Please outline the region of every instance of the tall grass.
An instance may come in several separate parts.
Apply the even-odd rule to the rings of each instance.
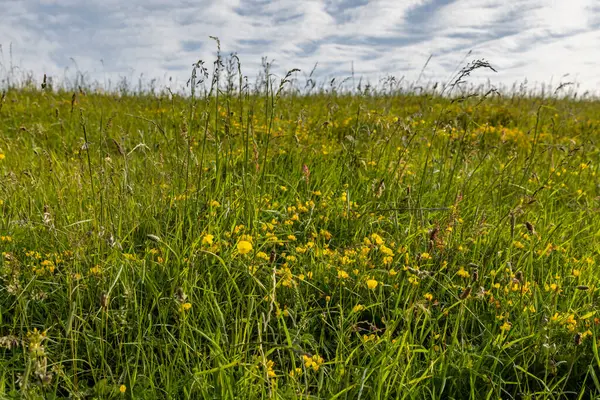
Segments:
[[[0,245],[3,256],[0,273],[0,398],[326,398],[330,399],[427,398],[588,398],[600,394],[598,344],[598,185],[598,101],[504,95],[489,90],[478,94],[401,91],[345,93],[331,89],[304,95],[293,89],[294,70],[282,78],[273,77],[268,64],[255,91],[243,76],[239,60],[218,58],[212,68],[195,63],[187,97],[170,92],[102,93],[84,88],[74,91],[11,87],[4,93],[0,114]]]

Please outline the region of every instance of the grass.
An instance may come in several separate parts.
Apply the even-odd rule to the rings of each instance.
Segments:
[[[600,395],[598,287],[599,198],[599,102],[522,96],[440,96],[375,92],[350,95],[331,91],[302,96],[287,89],[291,75],[276,85],[270,79],[254,92],[240,79],[217,82],[186,97],[168,93],[138,94],[11,88],[5,93],[0,111],[0,282],[0,397],[37,399],[76,398],[152,398],[463,399],[543,399],[588,398]],[[193,80],[210,78],[198,63]]]

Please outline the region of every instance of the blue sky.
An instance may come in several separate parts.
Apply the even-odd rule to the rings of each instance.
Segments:
[[[32,71],[36,77],[46,73],[60,79],[74,77],[77,68],[92,80],[117,82],[122,76],[136,82],[140,74],[166,84],[169,77],[173,78],[171,85],[183,85],[189,76],[192,63],[201,58],[211,64],[217,47],[209,35],[220,37],[224,55],[236,51],[242,61],[244,73],[252,77],[259,71],[262,55],[275,62],[275,71],[280,75],[290,68],[301,68],[300,79],[318,62],[317,75],[322,78],[347,78],[353,66],[355,75],[376,83],[387,74],[415,81],[430,55],[431,59],[422,77],[422,81],[447,81],[460,63],[477,58],[485,58],[499,71],[474,73],[473,81],[490,79],[493,84],[511,85],[527,79],[531,88],[538,82],[552,83],[555,87],[561,82],[576,81],[580,92],[588,90],[600,93],[600,0],[342,0],[308,1],[222,0],[216,1],[160,0],[4,0],[0,33],[1,57],[0,78],[4,77],[10,64],[9,50],[12,44],[12,62],[23,71]]]

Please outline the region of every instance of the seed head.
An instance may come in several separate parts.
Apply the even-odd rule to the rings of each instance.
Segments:
[[[100,304],[102,308],[107,309],[109,304],[110,298],[109,294],[105,293],[102,293],[100,299]]]
[[[535,234],[535,230],[533,224],[528,221],[526,221],[525,224],[526,227],[530,233],[531,234]]]
[[[463,300],[467,298],[470,295],[471,289],[470,285],[469,287],[465,288],[463,292],[459,295],[459,299]]]

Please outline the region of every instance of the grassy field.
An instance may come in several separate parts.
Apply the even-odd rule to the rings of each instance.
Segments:
[[[600,204],[599,170],[600,102],[492,94],[465,98],[393,93],[338,94],[333,91],[301,96],[276,84],[255,93],[235,82],[221,83],[222,90],[185,97],[168,94],[127,94],[23,88],[5,91],[0,108],[0,398],[17,399],[97,398],[176,399],[194,398],[419,399],[538,399],[589,398],[600,394],[599,260]]]

